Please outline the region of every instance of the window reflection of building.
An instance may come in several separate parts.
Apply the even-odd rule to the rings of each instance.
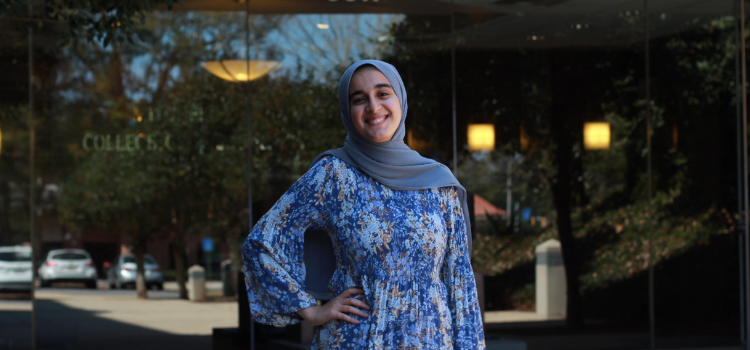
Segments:
[[[262,49],[275,59],[293,60],[276,77],[293,73],[297,66],[313,70],[316,79],[329,79],[324,69],[375,53],[393,61],[405,76],[410,99],[408,144],[424,155],[449,165],[453,160],[450,119],[450,57],[448,53],[451,11],[456,10],[457,123],[459,175],[471,181],[465,185],[494,208],[516,208],[505,200],[507,192],[521,199],[520,208],[533,207],[530,231],[545,229],[555,222],[555,207],[551,195],[552,163],[543,163],[555,131],[547,118],[552,113],[567,120],[571,149],[581,145],[584,122],[610,118],[612,141],[608,154],[592,152],[571,156],[571,183],[575,205],[597,207],[597,200],[627,212],[629,206],[606,198],[618,198],[627,204],[644,185],[641,178],[647,165],[639,158],[643,129],[636,115],[642,111],[644,15],[641,1],[488,1],[483,3],[464,1],[257,1],[251,1],[252,12],[270,21],[272,14],[293,14],[290,22],[278,22],[283,32],[269,33]],[[688,164],[684,175],[706,188],[685,187],[693,203],[681,207],[696,212],[715,204],[733,214],[735,163],[732,87],[734,58],[718,46],[731,47],[735,12],[731,1],[683,1],[649,0],[651,24],[654,104],[654,113],[668,127],[655,129],[654,140],[656,187],[669,183],[680,164]],[[604,280],[610,269],[592,267],[581,277],[591,286],[588,316],[605,320],[616,317],[647,322],[639,295],[646,295],[641,268]],[[39,225],[45,251],[56,247],[81,247],[90,250],[98,264],[126,248],[130,240],[115,229],[72,231],[61,225],[48,201],[41,199]],[[133,76],[124,80],[125,97],[141,96],[156,101],[189,69],[201,69],[194,61],[161,61],[163,47],[151,42],[153,51],[121,67]],[[92,100],[105,100],[106,91],[119,91],[108,69],[117,67],[104,52],[87,47],[56,63],[40,55],[41,66],[60,67],[62,81],[73,83],[85,81],[91,73],[104,83]],[[270,160],[259,208],[268,208],[283,186],[272,179],[294,179],[316,153],[299,151],[293,162],[279,156],[279,144],[272,142],[303,126],[290,124],[285,131],[259,146]],[[495,128],[496,158],[522,152],[529,163],[548,166],[542,176],[522,166],[515,168],[513,186],[507,186],[506,166],[490,156],[477,162],[469,157],[468,124],[489,123]],[[695,288],[697,295],[708,295],[698,286],[683,291],[666,283],[656,290],[658,318],[687,323],[707,335],[695,315],[718,315],[719,311],[696,304],[691,315],[674,308],[675,300],[685,300]],[[524,272],[531,260],[518,260],[515,268],[488,277],[488,290],[500,285],[491,309],[523,305],[525,280],[511,277]],[[29,185],[20,180],[4,180],[1,189],[4,232],[22,232],[23,204]],[[93,123],[83,123],[62,106],[63,98],[49,102],[51,109],[75,127],[73,142],[81,143],[85,131],[107,136],[117,134],[96,123],[116,115],[117,109],[84,108]],[[707,254],[688,249],[681,253],[737,277],[737,265],[728,262],[737,247],[722,236],[711,236]],[[18,129],[1,120],[3,172],[23,174],[25,152]],[[733,276],[729,282],[715,281],[675,255],[665,255],[664,269],[679,265],[696,272],[692,285],[712,285],[718,294],[730,295],[739,281]],[[58,159],[62,163],[45,169],[41,187],[58,185],[72,159],[41,153],[38,159],[47,165]],[[231,1],[185,1],[188,11],[237,11],[244,6]],[[597,257],[639,255],[643,246],[634,244],[632,252],[610,242],[591,248]],[[148,249],[163,266],[171,266],[170,242],[166,238],[153,241]],[[629,211],[634,217],[618,218],[611,231],[617,236],[642,234],[632,224],[639,212]],[[5,86],[24,85],[23,68],[0,68]],[[189,237],[185,250],[189,264],[201,261],[199,237]],[[721,315],[727,329],[737,329],[736,297]],[[0,94],[3,103],[23,102],[26,96],[18,89]],[[12,49],[5,49],[16,56],[3,56],[4,67],[20,67],[25,59]],[[40,141],[66,138],[62,130],[40,130]],[[214,28],[228,29],[241,18],[228,12],[226,23],[206,21]],[[358,26],[356,42],[348,48],[342,28]],[[624,261],[614,259],[606,264],[642,266],[636,258]],[[684,336],[687,331],[671,329],[670,322],[658,321],[657,326]],[[288,176],[275,174],[274,166],[291,166]],[[366,28],[382,21],[402,28]],[[622,98],[613,102],[603,93],[615,91]],[[617,295],[613,288],[634,291],[630,296]],[[233,140],[222,140],[221,149],[232,147]],[[238,40],[225,40],[221,44],[231,48]],[[622,298],[618,309],[608,298]],[[624,199],[616,196],[626,191],[635,195]],[[724,64],[711,57],[723,52]],[[93,136],[83,144],[96,148]],[[52,82],[40,74],[40,85]],[[630,166],[615,161],[629,157]],[[686,238],[671,243],[696,243]],[[186,14],[177,6],[173,16]],[[41,149],[50,151],[51,145],[40,143]],[[705,340],[710,346],[725,340]],[[169,25],[161,32],[172,36]],[[623,135],[635,141],[621,143]],[[86,62],[96,69],[87,72]],[[341,37],[326,42],[335,33]]]

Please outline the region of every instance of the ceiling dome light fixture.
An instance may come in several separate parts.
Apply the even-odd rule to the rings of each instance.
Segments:
[[[628,10],[626,11],[622,11],[618,13],[618,16],[621,17],[625,17],[636,16],[640,15],[640,11],[638,10],[636,10],[632,11]]]
[[[252,81],[274,72],[281,68],[282,64],[277,61],[251,60],[249,63],[250,72],[248,73],[248,60],[224,60],[222,61],[209,61],[201,63],[202,67],[214,75],[222,79],[232,82],[245,82]]]
[[[315,26],[317,26],[317,28],[322,29],[324,30],[329,29],[330,25],[329,24],[319,23]]]

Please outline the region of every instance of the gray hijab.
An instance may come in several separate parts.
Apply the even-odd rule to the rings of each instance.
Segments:
[[[405,131],[405,121],[408,107],[407,102],[407,96],[403,82],[395,67],[388,63],[376,60],[363,60],[355,63],[347,69],[341,78],[339,85],[339,101],[342,121],[348,133],[343,148],[329,150],[321,154],[313,161],[313,165],[324,156],[332,155],[353,166],[388,188],[395,190],[413,190],[455,186],[458,191],[463,210],[469,253],[471,255],[471,236],[470,219],[466,199],[466,191],[446,166],[431,159],[422,157],[419,153],[411,149],[404,143]],[[356,70],[365,65],[371,65],[380,71],[390,82],[400,102],[402,113],[402,117],[398,128],[390,141],[378,143],[367,140],[357,132],[351,120],[349,102],[349,87],[352,76]]]

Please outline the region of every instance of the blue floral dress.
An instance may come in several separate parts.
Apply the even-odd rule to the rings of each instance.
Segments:
[[[252,317],[255,322],[278,325],[298,323],[300,319],[296,311],[316,305],[316,300],[304,290],[305,268],[303,260],[303,236],[307,227],[329,231],[337,260],[337,268],[329,284],[333,297],[352,287],[361,287],[365,290],[364,300],[371,308],[368,318],[351,315],[361,323],[357,325],[334,319],[318,328],[312,349],[485,349],[485,343],[474,278],[468,254],[464,219],[458,194],[453,187],[406,191],[394,191],[376,182],[356,168],[335,157],[329,156],[322,159],[303,175],[256,225],[243,246],[244,269]]]

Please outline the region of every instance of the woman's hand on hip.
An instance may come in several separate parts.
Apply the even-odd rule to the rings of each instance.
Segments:
[[[316,326],[324,324],[333,319],[339,319],[354,324],[359,324],[359,321],[348,314],[357,315],[367,319],[368,313],[361,309],[370,310],[370,308],[365,302],[349,296],[360,294],[365,294],[362,288],[353,287],[346,290],[328,302],[321,306],[316,305],[308,308],[296,311],[302,318]]]

